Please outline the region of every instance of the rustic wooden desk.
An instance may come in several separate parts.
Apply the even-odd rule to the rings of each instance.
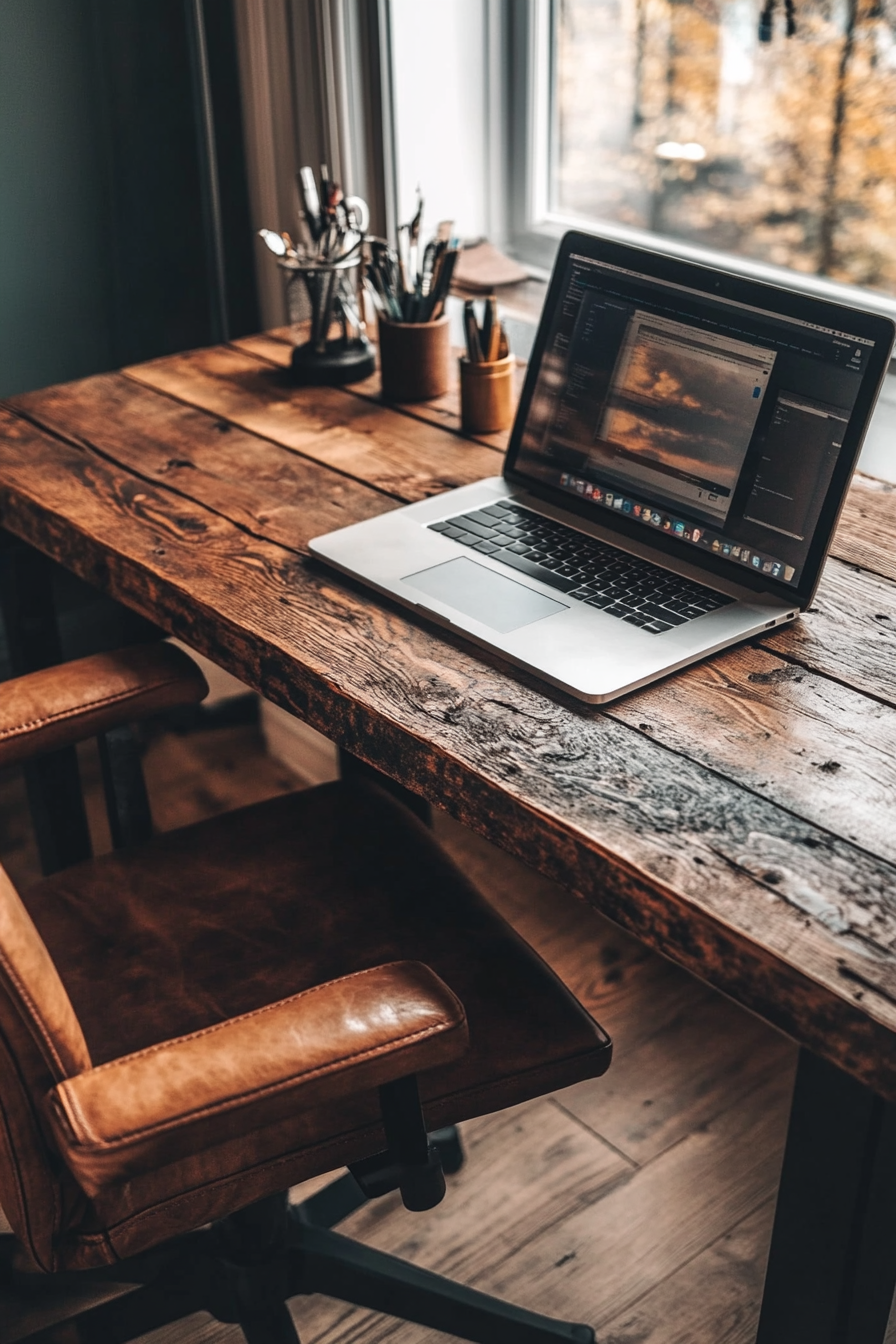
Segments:
[[[797,1039],[803,1050],[759,1335],[760,1344],[881,1344],[896,1280],[896,554],[896,489],[866,478],[855,481],[813,611],[793,627],[726,654],[601,710],[572,702],[308,562],[309,537],[500,470],[503,437],[461,438],[453,399],[393,411],[379,405],[377,379],[350,389],[289,390],[279,375],[290,354],[285,333],[273,333],[22,396],[0,407],[0,523],[15,535],[200,650],[367,762],[566,885],[645,941]]]

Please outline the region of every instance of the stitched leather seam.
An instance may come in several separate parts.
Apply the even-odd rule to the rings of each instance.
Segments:
[[[209,1198],[227,1193],[235,1186],[242,1186],[246,1180],[293,1166],[312,1157],[329,1160],[331,1152],[342,1157],[347,1145],[351,1147],[369,1137],[373,1142],[380,1129],[377,1123],[368,1123],[335,1138],[311,1143],[279,1156],[264,1158],[254,1164],[222,1175],[204,1185],[201,1189],[178,1192],[167,1197],[161,1202],[126,1216],[109,1228],[110,1241],[114,1248],[116,1239],[127,1236],[128,1232],[152,1224],[161,1218],[168,1219],[182,1209],[207,1209]],[[464,1103],[490,1094],[507,1083],[505,1078],[492,1083],[479,1085],[423,1099],[424,1110],[435,1110],[442,1123],[454,1123],[479,1112],[469,1110]],[[558,1067],[579,1058],[588,1058],[594,1051],[587,1050],[548,1065],[542,1064],[517,1076],[529,1081],[546,1075],[548,1082],[553,1082]],[[447,1113],[440,1117],[436,1108],[454,1102],[453,1119]]]
[[[368,968],[310,988],[287,998],[198,1030],[190,1034],[159,1043],[115,1060],[108,1061],[91,1070],[94,1074],[129,1066],[134,1060],[147,1058],[181,1044],[205,1038],[231,1028],[234,1024],[246,1022],[282,1008],[286,1004],[291,1004],[331,989],[334,983],[344,984],[349,981],[376,974],[384,970],[405,964],[399,960],[391,963],[384,963],[380,966]],[[464,1013],[458,999],[449,991],[451,996]],[[449,1019],[445,1019],[446,1025],[450,1025]]]
[[[82,1131],[93,1143],[78,1142],[77,1147],[83,1149],[93,1148],[108,1151],[137,1142],[158,1133],[235,1109],[248,1102],[252,1102],[280,1093],[330,1074],[347,1065],[373,1060],[423,1039],[457,1027],[460,1023],[444,1019],[436,1024],[396,1038],[389,1043],[341,1057],[315,1069],[289,1075],[274,1082],[247,1092],[242,1092],[204,1107],[174,1116],[166,1120],[107,1139],[99,1139],[93,1134],[76,1097],[58,1087],[57,1094],[66,1101],[66,1110],[80,1121]]]
[[[59,1073],[63,1078],[67,1077],[67,1072],[58,1053],[52,1037],[47,1030],[33,1000],[4,952],[0,948],[0,964],[13,987],[30,1012],[31,1021],[37,1029]]]
[[[198,1205],[206,1207],[208,1195],[219,1194],[247,1178],[287,1167],[311,1154],[316,1155],[343,1154],[347,1141],[356,1141],[363,1136],[369,1136],[373,1142],[382,1126],[375,1124],[368,1124],[346,1136],[321,1141],[276,1157],[264,1158],[254,1164],[223,1175],[195,1190],[176,1193],[155,1205],[126,1216],[108,1229],[110,1240],[132,1228],[161,1217],[169,1218],[172,1207],[177,1210]]]
[[[52,1267],[46,1265],[38,1252],[37,1235],[30,1205],[22,1179],[19,1162],[10,1162],[14,1184],[18,1197],[22,1222],[27,1230],[27,1245],[37,1263],[45,1270]],[[24,1079],[15,1053],[4,1032],[0,1031],[0,1040],[12,1066],[28,1117],[36,1134],[41,1135],[40,1122],[36,1112],[31,1091]],[[53,1177],[45,1160],[44,1167],[52,1193],[53,1205],[53,1230],[59,1229],[61,1218],[59,1183]],[[0,1117],[6,1137],[8,1153],[12,1156],[16,1150],[5,1109],[0,1105]]]
[[[204,1209],[209,1194],[218,1194],[242,1183],[246,1178],[282,1169],[310,1156],[327,1155],[333,1152],[341,1155],[347,1144],[354,1144],[364,1137],[377,1135],[378,1124],[367,1124],[338,1137],[310,1144],[279,1156],[264,1159],[253,1165],[223,1175],[203,1186],[201,1190],[175,1193],[160,1203],[127,1216],[109,1229],[110,1239],[124,1235],[132,1228],[138,1228],[159,1218],[170,1218],[171,1212],[197,1205]],[[458,1106],[469,1115],[468,1108],[463,1104],[475,1098],[487,1097],[506,1084],[506,1078],[494,1082],[461,1089],[457,1092],[423,1098],[424,1110],[434,1109],[453,1101],[455,1117]],[[530,1081],[544,1077],[552,1083],[559,1067],[579,1058],[588,1058],[595,1052],[590,1049],[548,1064],[542,1064],[515,1076]],[[443,1123],[455,1123],[445,1117]]]
[[[31,731],[46,725],[78,717],[99,708],[111,706],[121,701],[162,689],[185,679],[182,675],[174,675],[161,680],[148,683],[142,683],[139,687],[131,688],[90,701],[86,701],[75,708],[70,708],[7,727],[0,728],[0,740]]]

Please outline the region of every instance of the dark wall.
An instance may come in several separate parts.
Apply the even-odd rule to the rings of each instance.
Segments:
[[[0,7],[0,396],[211,342],[215,335],[202,150],[197,111],[198,80],[189,4],[182,0],[2,0]],[[226,263],[226,305],[230,335],[244,334],[258,325],[231,0],[203,0],[212,89]]]
[[[107,255],[105,171],[100,148],[93,59],[92,22],[88,7],[71,0],[4,0],[0,7],[0,395],[82,375],[111,365],[113,356],[109,318],[110,280]]]

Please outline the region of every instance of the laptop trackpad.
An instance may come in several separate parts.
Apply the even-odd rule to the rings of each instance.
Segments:
[[[437,599],[500,633],[507,633],[561,611],[566,611],[568,607],[471,560],[459,558],[404,577],[402,581]]]

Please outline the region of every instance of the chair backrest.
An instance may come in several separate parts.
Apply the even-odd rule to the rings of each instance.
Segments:
[[[54,1270],[54,1244],[86,1200],[58,1157],[42,1112],[42,1100],[53,1085],[92,1066],[84,1035],[59,974],[18,893],[4,871],[0,867],[0,1203],[14,1231],[43,1269]]]

